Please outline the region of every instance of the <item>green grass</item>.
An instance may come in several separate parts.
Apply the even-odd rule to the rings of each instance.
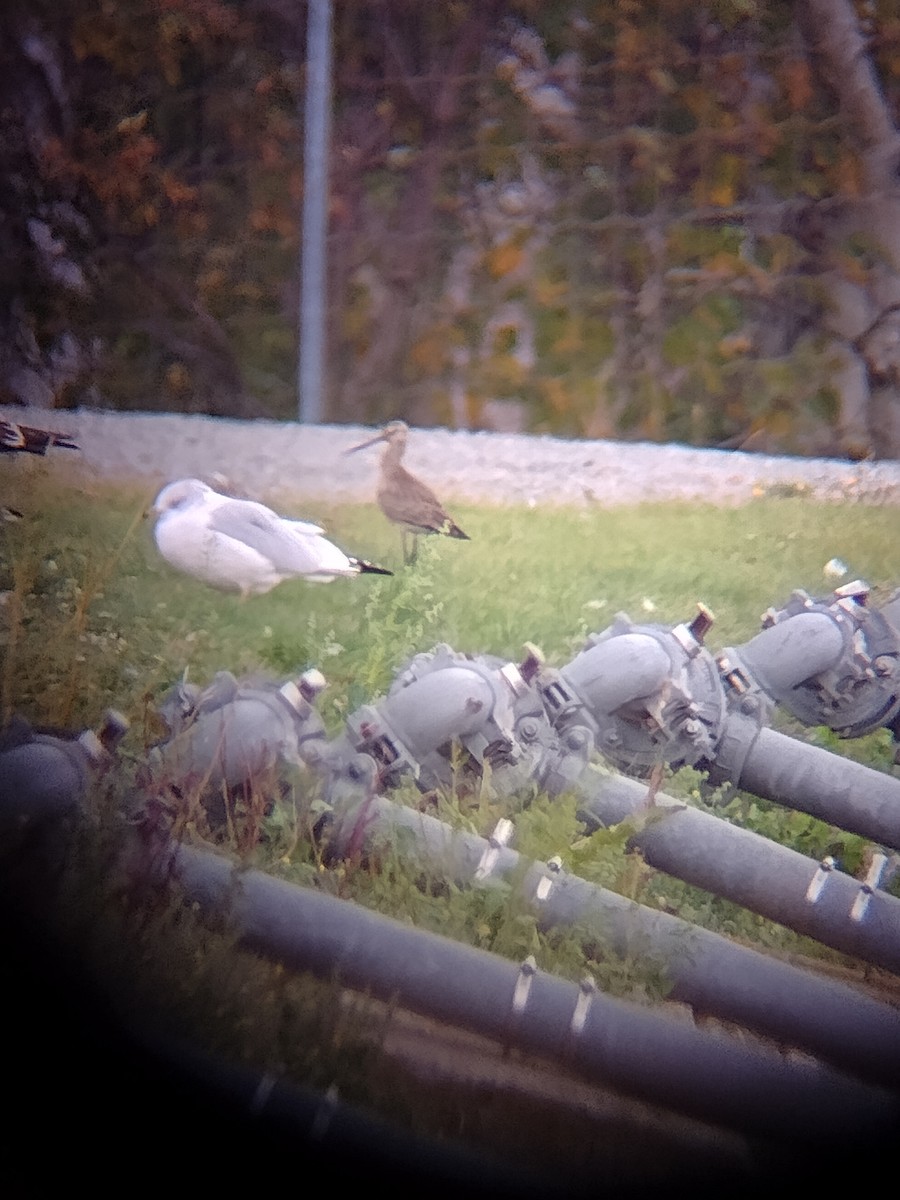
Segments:
[[[156,555],[150,524],[140,517],[152,497],[147,490],[94,487],[89,494],[34,470],[22,478],[5,480],[0,502],[13,503],[28,519],[3,527],[0,590],[17,592],[23,604],[21,641],[8,648],[2,705],[37,720],[93,722],[99,708],[113,700],[134,718],[144,697],[188,670],[200,682],[222,667],[240,673],[262,668],[281,675],[318,664],[331,684],[325,703],[338,707],[354,685],[366,687],[367,698],[387,688],[393,671],[413,653],[442,641],[463,652],[491,653],[518,660],[525,640],[540,645],[549,663],[562,664],[579,648],[587,631],[605,628],[621,610],[637,621],[666,624],[691,617],[699,600],[718,615],[708,643],[713,649],[752,636],[766,607],[783,603],[796,586],[820,596],[829,590],[821,571],[828,558],[839,557],[877,589],[890,589],[900,578],[900,537],[895,509],[817,505],[800,498],[762,499],[744,507],[724,508],[666,504],[623,509],[454,508],[473,541],[425,540],[416,570],[402,568],[398,534],[374,507],[317,505],[314,514],[343,548],[396,569],[392,579],[367,576],[320,586],[292,581],[249,601],[213,591],[173,571]]]
[[[416,567],[402,567],[399,536],[374,506],[295,506],[296,515],[320,519],[343,549],[394,568],[393,578],[366,576],[322,586],[293,581],[246,602],[179,575],[158,557],[144,513],[153,496],[146,488],[76,484],[45,464],[13,464],[0,481],[0,501],[24,512],[25,520],[0,527],[0,700],[4,719],[17,712],[35,724],[94,726],[109,705],[124,712],[132,724],[122,748],[122,773],[96,800],[111,810],[126,803],[130,776],[161,729],[154,710],[163,693],[185,670],[201,685],[220,669],[285,678],[315,664],[329,681],[319,707],[332,735],[359,704],[378,698],[411,655],[444,641],[458,651],[520,659],[525,641],[540,645],[549,664],[561,665],[621,611],[636,621],[667,625],[691,617],[701,601],[717,615],[706,644],[713,650],[751,638],[766,607],[783,604],[796,587],[821,597],[830,591],[822,566],[836,556],[883,595],[900,582],[900,540],[896,509],[814,503],[803,496],[765,496],[743,507],[655,504],[621,510],[452,506],[472,541],[424,541]],[[611,992],[651,1003],[666,995],[667,980],[651,959],[617,960],[597,929],[541,930],[510,880],[488,891],[462,888],[408,863],[397,845],[364,861],[326,866],[311,835],[310,793],[299,780],[290,802],[225,846],[263,868],[518,960],[533,952],[541,966],[577,980],[588,970]],[[295,994],[274,969],[239,954],[226,933],[211,934],[174,907],[142,920],[134,942],[146,991],[170,996],[167,1020],[263,1066],[275,1059],[307,1081],[341,1078],[343,1094],[375,1095],[370,1065],[371,1021],[321,1017],[323,984],[310,981]],[[660,874],[626,851],[626,831],[603,831],[585,840],[571,799],[536,798],[530,805],[484,795],[474,801],[451,796],[437,800],[441,817],[487,835],[500,815],[514,816],[518,849],[529,859],[561,854],[568,869],[640,901],[764,949],[841,961],[840,957],[732,904]],[[862,852],[862,841],[798,813],[737,793],[710,796],[696,772],[684,771],[664,783],[667,790],[815,857],[835,852],[852,868]],[[893,746],[885,730],[845,744],[825,730],[806,730],[779,716],[780,728],[881,769],[890,769]],[[122,942],[120,923],[137,919],[105,910],[103,923],[83,916],[102,961],[104,938]],[[304,1020],[323,1058],[285,1054],[284,1047]],[[250,1032],[242,1012],[247,1001],[266,1015]],[[89,910],[94,875],[71,912]],[[412,787],[396,796],[404,803],[419,802]]]

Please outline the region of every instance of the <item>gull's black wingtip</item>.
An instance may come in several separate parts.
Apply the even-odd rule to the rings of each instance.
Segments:
[[[360,573],[370,573],[374,574],[392,576],[394,572],[377,564],[371,563],[365,560],[357,559],[353,559],[354,564],[357,566]]]

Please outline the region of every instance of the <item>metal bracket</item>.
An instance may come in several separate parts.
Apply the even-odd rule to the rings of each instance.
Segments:
[[[813,904],[819,900],[826,882],[830,874],[834,870],[836,863],[833,857],[827,856],[821,862],[811,880],[806,893],[805,898],[808,903]]]
[[[550,874],[542,875],[537,885],[535,892],[535,900],[542,902],[546,901],[550,895],[555,885],[555,881],[554,876],[559,874],[562,869],[562,859],[558,856],[554,856],[548,860],[547,865]]]
[[[510,841],[514,830],[513,822],[505,818],[501,818],[497,823],[489,841],[489,847],[484,851],[474,874],[474,880],[480,882],[486,879],[493,871],[499,858],[500,852]]]
[[[578,995],[570,1023],[569,1032],[571,1037],[576,1041],[581,1035],[585,1027],[590,1008],[597,990],[596,982],[591,975],[586,975],[580,982]]]
[[[529,956],[521,963],[513,995],[511,1014],[514,1018],[520,1017],[527,1004],[533,981],[538,969],[534,956]]]
[[[857,923],[863,920],[870,904],[872,896],[879,885],[889,860],[887,855],[883,851],[878,851],[873,854],[866,877],[855,899],[850,912],[850,919]]]

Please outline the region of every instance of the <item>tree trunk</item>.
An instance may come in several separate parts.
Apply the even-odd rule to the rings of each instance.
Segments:
[[[51,408],[88,372],[92,359],[90,347],[78,327],[78,313],[93,296],[89,255],[82,247],[93,244],[94,232],[77,196],[47,177],[43,167],[47,147],[70,136],[75,119],[66,79],[70,65],[65,42],[65,16],[55,23],[40,12],[33,14],[28,4],[12,3],[0,13],[0,286],[0,401]]]
[[[836,362],[835,380],[842,393],[842,446],[850,454],[870,453],[878,457],[900,457],[900,175],[900,135],[893,121],[863,39],[854,5],[848,0],[798,0],[797,15],[820,77],[834,93],[861,167],[862,188],[860,197],[847,199],[826,223],[823,278],[832,305],[825,324],[833,339]],[[848,269],[847,245],[850,238],[874,253],[864,273]]]

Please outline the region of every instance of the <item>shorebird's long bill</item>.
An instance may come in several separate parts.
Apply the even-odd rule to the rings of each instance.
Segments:
[[[359,444],[350,448],[343,453],[349,454],[369,447],[379,442],[386,440],[385,434],[382,432]]]

